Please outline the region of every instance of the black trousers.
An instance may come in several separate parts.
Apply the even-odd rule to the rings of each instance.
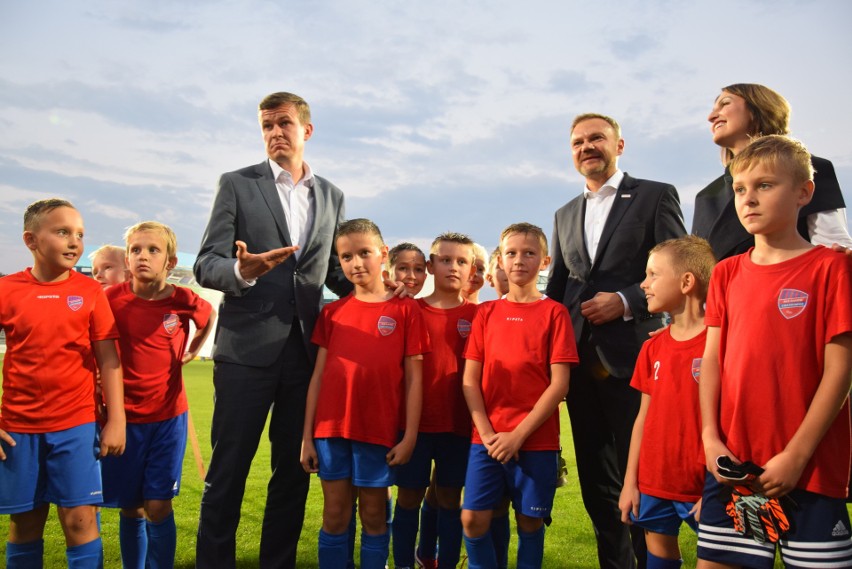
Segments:
[[[281,354],[273,365],[264,369],[216,361],[214,369],[215,400],[211,432],[212,453],[202,498],[197,540],[196,568],[235,568],[236,535],[246,480],[270,409],[271,477],[268,484],[260,545],[260,568],[296,568],[296,550],[302,527],[310,477],[303,470],[299,461],[307,390],[313,366],[308,357],[297,321]]]
[[[641,394],[629,386],[630,378],[619,378],[609,375],[601,363],[592,345],[580,344],[580,365],[572,369],[569,392],[566,400],[572,428],[578,473],[584,505],[593,525],[597,542],[599,563],[602,569],[631,569],[635,567],[645,568],[646,556],[643,530],[621,523],[618,503],[627,463],[631,433],[641,400]]]

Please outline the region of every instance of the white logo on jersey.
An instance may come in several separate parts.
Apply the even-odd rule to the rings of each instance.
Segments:
[[[40,299],[57,299],[61,297],[58,295],[39,295],[35,298]]]
[[[523,318],[521,317],[508,317],[507,316],[506,321],[513,322],[523,322]]]

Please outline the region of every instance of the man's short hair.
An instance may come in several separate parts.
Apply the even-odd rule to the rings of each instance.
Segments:
[[[518,233],[528,235],[532,235],[538,238],[541,248],[541,252],[543,256],[548,256],[548,250],[547,239],[543,230],[534,224],[523,222],[511,224],[502,231],[500,238],[501,248],[503,242],[509,235]]]
[[[147,231],[160,233],[164,237],[166,245],[166,254],[169,259],[177,258],[177,241],[176,236],[172,229],[165,224],[155,221],[143,221],[127,228],[124,234],[125,243],[129,246],[129,240],[133,234]]]
[[[126,256],[126,248],[115,245],[103,245],[90,254],[88,258],[93,261],[99,256],[115,255],[120,256],[123,261]]]
[[[680,276],[686,273],[692,273],[696,280],[697,291],[701,300],[706,300],[707,292],[712,271],[717,261],[710,245],[705,239],[692,235],[688,235],[681,237],[664,241],[658,244],[649,252],[649,256],[656,253],[668,253],[672,266],[676,275]]]
[[[415,244],[408,242],[402,242],[389,250],[387,264],[390,271],[396,264],[400,254],[406,251],[411,251],[420,255],[425,263],[426,258],[422,250]]]
[[[303,126],[311,123],[311,114],[309,105],[302,97],[288,92],[277,92],[266,96],[259,104],[258,111],[270,110],[275,109],[285,104],[291,104],[295,106],[299,120]]]
[[[621,139],[621,129],[619,124],[616,120],[609,116],[597,113],[583,113],[575,117],[572,123],[571,130],[572,134],[576,126],[581,122],[592,119],[601,119],[608,123],[613,129],[617,139]]]
[[[475,243],[468,235],[456,232],[444,232],[435,238],[431,244],[430,249],[430,258],[437,253],[438,246],[443,242],[454,243],[471,247],[471,261],[473,261],[475,257],[473,247]]]
[[[793,178],[795,183],[803,182],[813,179],[814,171],[811,160],[811,155],[803,143],[791,137],[783,135],[768,135],[757,138],[732,159],[729,165],[731,175],[748,170],[760,164],[764,164],[774,170],[784,167]]]
[[[382,247],[385,245],[382,235],[377,225],[371,220],[364,218],[355,218],[355,219],[344,221],[339,224],[337,228],[335,239],[345,236],[355,234],[365,234],[374,236]]]
[[[43,217],[54,210],[62,207],[66,207],[76,209],[71,202],[60,198],[49,198],[34,202],[27,207],[24,214],[23,223],[24,231],[34,232],[38,229]]]

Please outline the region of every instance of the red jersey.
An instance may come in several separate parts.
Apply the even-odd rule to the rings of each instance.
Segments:
[[[698,393],[700,367],[706,340],[706,330],[689,340],[677,341],[671,335],[670,330],[666,329],[644,343],[637,360],[631,386],[651,397],[645,420],[640,449],[638,479],[640,492],[663,499],[695,503],[702,495],[706,470],[702,461],[703,451]]]
[[[92,342],[117,338],[118,334],[110,308],[100,284],[72,270],[66,280],[42,284],[27,270],[0,279],[0,326],[5,330],[7,347],[3,365],[3,383],[1,429],[21,433],[43,433],[60,431],[95,421],[95,404],[94,391],[96,366]]]
[[[842,254],[819,246],[792,259],[772,265],[756,265],[750,259],[751,251],[722,261],[714,269],[710,283],[705,319],[706,325],[720,328],[720,354],[721,386],[719,414],[720,437],[737,458],[762,465],[783,450],[803,421],[823,375],[825,345],[838,335],[852,331],[852,262]],[[804,470],[796,487],[827,496],[841,498],[846,497],[850,463],[850,420],[848,397],[841,411],[822,439]]]
[[[526,417],[550,384],[550,365],[556,363],[579,363],[569,312],[563,305],[548,298],[529,303],[515,303],[504,298],[479,305],[464,355],[466,359],[483,362],[481,387],[487,413],[492,426],[496,432],[511,432]],[[560,449],[558,409],[524,442],[520,450],[556,450]],[[473,443],[483,444],[474,426]]]
[[[462,378],[464,362],[463,354],[466,341],[470,333],[473,319],[478,306],[468,302],[454,308],[444,309],[433,307],[422,299],[418,299],[429,336],[432,351],[424,356],[423,369],[423,404],[419,432],[438,433],[451,432],[468,438],[471,434],[471,419],[462,390]]]
[[[312,342],[327,350],[314,423],[314,438],[337,437],[391,447],[397,443],[399,434],[399,418],[404,407],[404,358],[429,352],[429,342],[420,309],[414,299],[394,297],[384,302],[370,303],[359,300],[351,294],[324,307],[314,329]]]
[[[188,407],[182,379],[182,360],[189,338],[191,320],[199,330],[207,325],[212,309],[210,304],[187,287],[175,287],[171,297],[153,301],[140,298],[133,293],[129,281],[108,288],[106,292],[119,332],[119,343],[124,382],[124,398],[127,423],[151,423],[170,419],[184,413]]]

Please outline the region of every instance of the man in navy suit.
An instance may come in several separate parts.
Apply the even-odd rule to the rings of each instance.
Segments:
[[[546,295],[565,304],[571,313],[581,364],[573,371],[567,400],[584,505],[593,523],[598,544],[599,563],[602,568],[625,569],[645,565],[644,537],[641,531],[631,531],[621,523],[618,503],[628,456],[630,436],[640,402],[640,393],[629,386],[638,353],[649,332],[662,326],[660,315],[651,315],[639,284],[644,278],[648,251],[659,242],[686,234],[676,189],[671,185],[633,178],[618,169],[617,160],[625,148],[618,123],[610,117],[593,113],[576,116],[571,128],[571,146],[575,168],[586,178],[585,192],[558,210],[555,215],[551,266]]]
[[[309,341],[320,307],[323,283],[340,296],[352,290],[340,268],[333,242],[337,224],[345,218],[343,192],[325,179],[315,175],[303,157],[305,144],[313,132],[308,104],[299,96],[288,93],[273,93],[259,103],[259,120],[268,159],[257,165],[222,174],[194,270],[199,285],[223,291],[213,354],[215,401],[211,432],[213,452],[206,477],[199,522],[196,567],[235,567],[235,539],[246,478],[270,409],[271,473],[260,542],[260,567],[265,568],[295,568],[296,549],[302,526],[309,479],[299,463],[306,394],[317,350]]]

